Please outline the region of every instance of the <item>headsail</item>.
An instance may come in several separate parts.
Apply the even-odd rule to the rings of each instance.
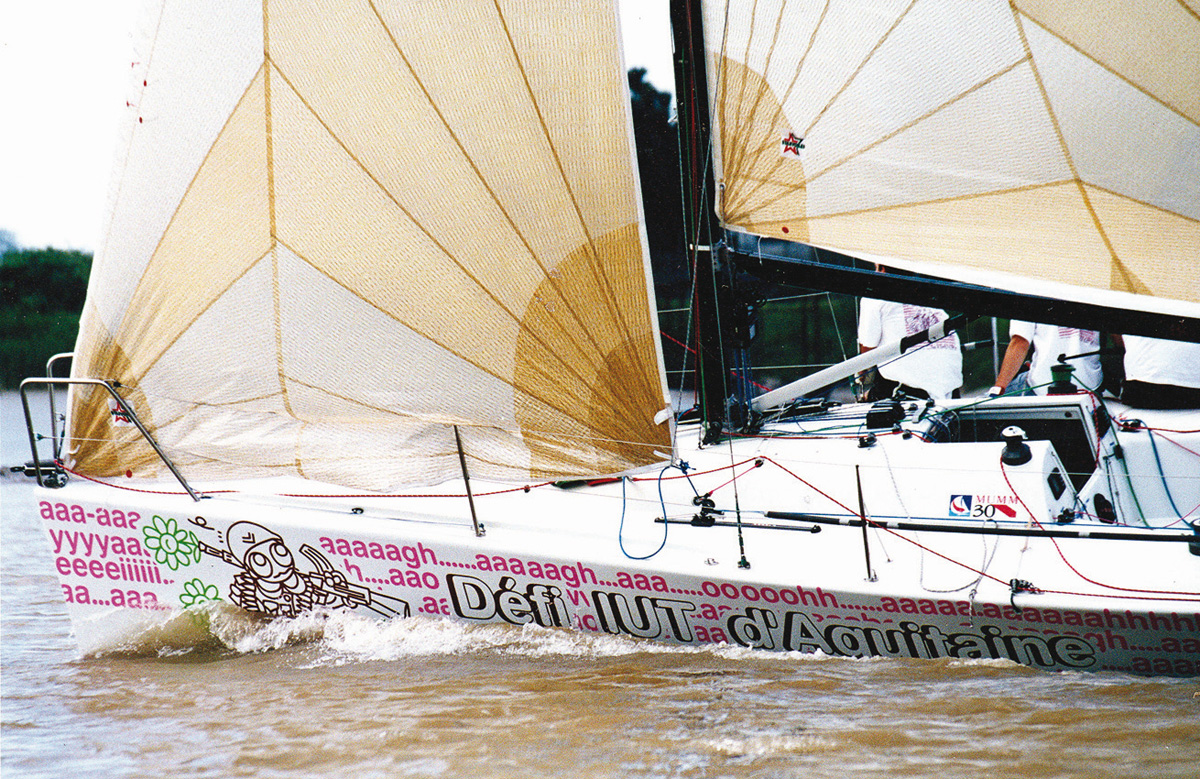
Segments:
[[[1200,113],[1200,7],[1191,1],[1149,0],[1123,6],[1093,2],[914,0],[762,0],[752,3],[707,2],[704,20],[721,195],[718,208],[726,227],[757,236],[801,242],[962,281],[1119,307],[1200,315]]]
[[[142,75],[76,351],[76,374],[119,381],[160,442],[189,474],[290,473],[368,489],[443,481],[460,473],[452,426],[459,425],[473,476],[524,479],[618,472],[658,461],[671,446],[669,427],[658,413],[666,405],[614,3],[524,3],[513,0],[307,2],[259,0],[190,4],[163,1],[154,13],[141,59]],[[107,474],[153,470],[153,454],[114,422],[101,395],[82,391],[73,400],[72,456],[88,473]]]

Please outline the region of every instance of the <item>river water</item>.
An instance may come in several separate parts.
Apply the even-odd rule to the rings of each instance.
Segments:
[[[232,615],[217,615],[187,650],[82,658],[77,655],[29,485],[6,468],[29,457],[16,395],[4,392],[0,510],[2,669],[0,676],[0,774],[9,777],[310,777],[896,777],[1200,777],[1200,680],[1142,678],[1110,673],[1046,673],[999,661],[850,659],[756,652],[734,647],[686,649],[612,637],[506,626],[465,626],[422,616],[386,623],[339,615],[258,625]]]

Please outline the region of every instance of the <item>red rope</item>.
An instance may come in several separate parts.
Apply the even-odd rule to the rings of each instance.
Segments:
[[[1131,589],[1107,585],[1094,581],[1080,573],[1066,558],[1056,540],[1052,536],[1050,539],[1063,562],[1078,576],[1094,585],[1132,593],[1150,593],[1142,596],[1131,595],[1126,598],[1138,600],[1162,600],[1191,602],[1200,597],[1200,593]],[[929,553],[978,575],[1008,587],[1009,583],[960,561],[951,558],[932,549],[909,537],[865,517],[863,519],[877,529],[887,532]],[[855,511],[767,456],[761,459],[771,463],[852,515],[858,515]],[[1098,594],[1056,590],[1041,590],[1042,592],[1083,597],[1105,597]],[[1044,529],[1009,482],[1009,488],[1033,521],[1040,529]],[[1161,595],[1176,595],[1185,597],[1155,597]],[[1009,477],[1004,473],[1006,483]]]
[[[1135,600],[1159,600],[1192,602],[1200,598],[1200,593],[1127,588],[1098,582],[1080,572],[1065,556],[1055,538],[1049,538],[1065,565],[1081,579],[1096,586],[1127,593],[1145,593],[1145,595],[1127,595],[1123,597]],[[768,462],[853,516],[859,516],[857,512],[770,457],[759,456],[726,466],[722,466],[705,471],[662,479],[676,479],[707,475],[737,468],[751,462],[757,467],[763,462]],[[950,557],[863,515],[862,519],[873,527],[905,541],[924,551],[977,575],[1005,586],[1010,584],[984,571]],[[464,498],[466,492],[459,494],[338,494],[334,495],[316,494],[282,493],[281,497],[308,498]],[[184,495],[188,493],[182,492],[145,490],[106,482],[86,475],[59,463],[60,467],[77,476],[101,485],[145,494]],[[1046,530],[1013,487],[1002,463],[1001,471],[1012,494],[1029,516],[1032,523],[1042,530]],[[549,486],[554,482],[543,482],[537,484],[480,493],[477,496],[494,496]],[[1041,592],[1082,597],[1105,597],[1099,594],[1056,590],[1040,590]],[[752,470],[751,468],[709,491],[708,494],[729,485]],[[219,490],[205,493],[212,494],[240,493],[235,490]],[[639,477],[632,481],[649,481],[660,477]]]
[[[1188,600],[1200,598],[1200,592],[1169,591],[1133,588],[1128,588],[1099,582],[1083,574],[1067,559],[1057,541],[1054,537],[1048,537],[1056,551],[1066,566],[1081,579],[1096,586],[1121,592],[1138,593],[1146,593],[1152,595],[1162,595],[1185,596],[1181,598],[1166,598],[1166,600]],[[1028,514],[1032,523],[1040,529],[1046,530],[1016,491],[1009,479],[1006,467],[1001,462],[1001,472],[1011,492]],[[1048,591],[1060,594],[1081,595],[1086,593],[1077,593],[1057,591]],[[1146,597],[1140,599],[1155,599]]]
[[[914,539],[909,538],[864,516],[863,520],[878,529],[900,538],[927,552],[978,575],[982,578],[987,578],[1006,586],[1008,583],[983,571],[949,557],[925,546]],[[768,457],[763,457],[764,460],[771,463],[848,512],[852,515],[858,516],[858,512],[852,509],[813,485],[809,482]]]
[[[63,470],[88,481],[104,486],[136,493],[162,495],[188,495],[187,491],[151,490],[126,486],[108,482],[90,476],[66,466],[62,461],[56,461],[56,465]],[[213,491],[207,491],[202,494],[224,494],[238,492],[234,490],[217,490]]]
[[[749,473],[756,468],[760,467],[764,462],[762,458],[755,458],[753,466],[740,474],[734,474],[734,476],[722,484],[708,491],[706,494],[710,496],[719,490],[734,483],[736,480]]]
[[[396,493],[388,494],[382,493],[330,494],[278,493],[282,497],[305,498],[334,498],[343,499],[366,498],[463,498],[467,497],[467,492],[461,493],[434,493],[418,494]],[[554,482],[544,482],[536,484],[491,491],[472,493],[475,497],[482,497],[493,496],[518,492],[528,492],[536,488],[550,486]]]
[[[1166,441],[1200,458],[1200,452],[1193,450],[1164,434],[1169,433],[1184,435],[1200,433],[1200,429],[1196,430],[1178,430],[1149,426],[1139,419],[1128,419],[1123,416],[1118,418],[1120,427],[1129,432],[1143,430],[1152,435],[1156,433]]]
[[[1166,441],[1187,452],[1197,457],[1200,457],[1200,452],[1191,449],[1166,435],[1164,435],[1161,429],[1153,428],[1145,428],[1153,434],[1156,433]],[[1179,431],[1169,431],[1174,433]],[[1189,433],[1194,431],[1185,431]]]
[[[684,479],[708,475],[729,469],[732,469],[761,458],[748,458],[744,460],[727,466],[721,466],[705,471],[699,471],[690,473],[686,473],[676,476],[668,476],[658,477],[654,476],[636,477],[631,477],[630,480],[635,482],[646,481],[663,481]]]
[[[696,354],[695,348],[675,338],[663,330],[660,330],[660,335],[679,346],[683,348],[688,352],[692,354]],[[765,392],[771,389],[750,379],[750,381],[755,387]],[[736,371],[732,370],[727,371],[732,375],[737,376]]]
[[[1200,433],[1200,429],[1180,430],[1156,427],[1151,427],[1145,424],[1143,420],[1126,416],[1130,412],[1126,412],[1115,418],[1124,426],[1131,422],[1139,422],[1133,429],[1143,429],[1180,434],[1191,434]]]

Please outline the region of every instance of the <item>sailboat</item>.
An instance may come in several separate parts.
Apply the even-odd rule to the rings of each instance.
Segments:
[[[1071,385],[1053,395],[835,403],[821,391],[917,345],[891,344],[767,393],[756,391],[739,356],[737,280],[740,274],[983,315],[1200,341],[1200,223],[1200,15],[1190,3],[1146,0],[1136,12],[1088,2],[681,0],[672,4],[698,356],[698,409],[680,409],[665,379],[615,2],[229,0],[218,4],[160,2],[149,12],[135,66],[137,81],[69,378],[27,379],[21,393],[68,386],[66,415],[29,423],[37,504],[81,652],[126,648],[209,609],[230,608],[273,619],[338,609],[381,619],[445,618],[838,656],[1005,660],[1043,669],[1200,676],[1200,410],[1141,410]]]

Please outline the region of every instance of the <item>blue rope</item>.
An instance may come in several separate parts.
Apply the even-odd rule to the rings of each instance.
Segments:
[[[1161,481],[1171,507],[1179,520],[1184,517],[1176,506],[1167,482],[1156,444],[1154,438],[1154,433],[1153,429],[1146,427],[1149,438]]]
[[[687,476],[687,464],[683,463],[679,466],[669,464],[663,468],[658,477],[658,493],[664,521],[664,531],[662,541],[657,549],[644,556],[635,556],[628,553],[624,546],[623,539],[623,529],[626,511],[626,479],[622,477],[622,509],[618,537],[619,547],[626,558],[633,560],[647,560],[658,554],[665,546],[668,538],[669,524],[666,520],[667,514],[665,507],[665,501],[662,490],[662,479],[666,471],[676,466]],[[694,492],[696,487],[692,484]]]

